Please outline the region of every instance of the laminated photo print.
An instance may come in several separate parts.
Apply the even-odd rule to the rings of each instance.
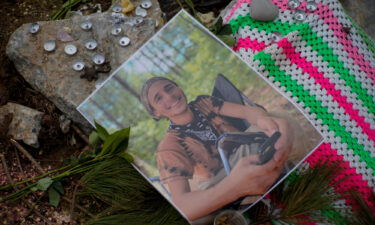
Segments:
[[[238,56],[185,11],[181,11],[129,59],[124,63],[93,93],[77,108],[92,125],[96,121],[111,133],[126,127],[131,127],[130,143],[127,151],[135,159],[132,165],[191,222],[212,218],[225,209],[246,211],[296,168],[322,141],[322,137],[298,107],[285,97],[272,85],[243,61]]]

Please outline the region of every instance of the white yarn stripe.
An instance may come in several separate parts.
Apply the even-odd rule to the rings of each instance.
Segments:
[[[297,173],[298,174],[301,172],[299,171],[304,171],[308,169],[310,167],[309,164],[310,163],[308,163],[305,161],[301,163],[298,168]]]
[[[353,46],[357,47],[359,53],[363,55],[366,61],[370,62],[371,66],[375,67],[375,61],[373,57],[373,53],[369,50],[359,34],[356,28],[350,24],[352,24],[344,12],[340,3],[336,1],[326,0],[321,1],[316,0],[317,3],[321,3],[325,5],[332,11],[333,15],[337,18],[340,23],[345,25],[350,26],[352,31],[350,35]],[[234,13],[230,20],[237,19],[239,15],[244,16],[249,14],[251,8],[250,4],[245,2],[241,4],[241,5]],[[279,17],[274,21],[288,22],[286,23],[296,24],[296,21],[292,18],[293,12],[289,10],[283,11],[284,12],[279,11]],[[230,9],[227,14],[224,18],[228,17]]]
[[[345,200],[341,199],[336,201],[331,205],[335,208],[335,211],[342,216],[347,216],[350,212],[351,214],[352,207],[350,205],[346,205],[345,202]],[[330,223],[327,221],[323,222],[325,223],[316,223],[316,225],[326,225],[330,224],[335,225],[335,223]],[[334,191],[333,187],[331,190]]]
[[[375,181],[373,177],[373,172],[371,168],[366,168],[366,165],[359,161],[359,156],[353,154],[353,150],[347,148],[347,143],[341,143],[341,138],[337,137],[338,138],[334,137],[334,133],[332,131],[328,132],[328,126],[319,124],[320,120],[314,123],[324,134],[324,136],[328,138],[328,140],[331,144],[332,148],[336,149],[339,155],[342,155],[345,160],[349,162],[349,163],[352,168],[356,168],[357,172],[362,175],[363,179],[368,181],[369,186],[375,191]],[[356,32],[356,29],[351,34],[353,45],[357,46],[360,51],[359,52],[364,55],[365,59],[372,62],[372,56],[371,52],[367,50],[367,48],[360,37]],[[264,70],[264,66],[259,67],[259,61],[253,61],[253,57],[254,53],[250,50],[240,49],[238,53],[242,58],[256,68]],[[281,22],[295,23],[291,16],[284,16],[280,15],[278,20],[283,21]],[[353,106],[359,108],[355,108],[361,111],[359,113],[367,118],[369,118],[361,113],[367,112],[366,107],[361,107],[362,103],[358,105],[357,103]],[[335,77],[331,79],[331,82],[335,83],[335,85],[343,81],[337,79],[337,74],[331,73]],[[355,93],[350,93],[350,88],[349,90],[346,90],[345,94],[349,93],[348,100],[352,103],[353,95],[356,96]],[[247,37],[250,35],[241,35],[237,33],[237,37]],[[306,109],[303,111],[308,111],[308,107],[304,107],[304,103],[301,103],[302,107],[300,107]],[[324,73],[331,70],[325,67],[323,68]],[[234,19],[239,16],[235,14],[230,20]],[[253,34],[253,39],[261,40],[257,38],[255,34]],[[263,71],[263,75],[268,75],[268,71]],[[309,117],[313,117],[315,116],[308,113]],[[351,69],[349,73],[353,74],[353,69]],[[344,90],[341,85],[339,90]],[[375,158],[375,153],[370,156]],[[249,26],[248,28],[240,28],[250,30]],[[334,10],[332,11],[335,13],[338,11]],[[347,125],[356,125],[352,123]],[[327,65],[326,61],[323,66]],[[267,78],[272,81],[271,77]],[[319,61],[322,61],[321,56]],[[371,121],[372,126],[374,121]],[[351,30],[355,29],[353,26]],[[270,41],[268,38],[268,44]],[[314,54],[316,57],[316,52]],[[321,69],[320,67],[317,68]]]
[[[251,49],[240,48],[237,53],[243,60],[247,62],[253,67],[257,66],[256,65],[255,66],[253,58],[255,54]]]
[[[345,68],[349,70],[350,74],[355,76],[355,80],[362,84],[362,88],[366,89],[368,94],[372,96],[375,100],[375,89],[373,88],[372,81],[367,75],[366,73],[361,70],[359,66],[355,64],[353,59],[349,57],[347,51],[343,50],[343,46],[339,43],[337,38],[334,34],[332,30],[329,29],[327,24],[326,24],[316,15],[309,14],[308,18],[315,22],[308,23],[312,30],[318,36],[322,38],[328,45],[333,51],[333,52],[339,59],[343,64]]]
[[[344,109],[334,100],[332,96],[328,94],[326,90],[322,88],[320,84],[315,83],[313,78],[307,73],[305,73],[288,59],[285,58],[281,59],[281,55],[287,57],[282,53],[274,58],[279,65],[281,70],[286,71],[287,74],[291,75],[292,79],[297,80],[301,80],[301,84],[303,84],[305,90],[306,88],[311,93],[313,93],[317,100],[321,101],[323,106],[327,107],[328,111],[332,113],[334,118],[338,120],[341,126],[345,126],[345,130],[351,133],[351,136],[357,138],[358,142],[362,144],[367,151],[371,152],[375,152],[374,145],[373,141],[369,140],[368,135],[361,133],[361,128],[357,126],[349,126],[347,125],[356,122],[351,120],[348,114],[344,113]],[[292,42],[296,37],[296,32],[289,34],[288,39]],[[336,111],[337,108],[340,108],[340,111]],[[284,61],[283,63],[279,61]]]
[[[370,51],[360,35],[358,33],[357,29],[353,26],[352,26],[350,35],[350,39],[351,39],[354,46],[358,48],[358,52],[363,55],[366,61],[370,62],[371,67],[375,67],[375,61],[374,57],[375,53],[373,55],[371,51]]]
[[[345,200],[341,199],[336,201],[331,205],[335,206],[335,208],[340,208],[344,210],[345,211],[350,212],[350,210],[351,207],[345,204]],[[347,211],[348,209],[349,211]]]
[[[354,109],[356,109],[359,111],[359,115],[364,117],[366,122],[369,123],[371,128],[375,130],[375,121],[370,118],[375,118],[373,113],[369,113],[368,108],[363,105],[362,101],[356,98],[357,94],[353,93],[350,86],[344,85],[345,81],[341,79],[338,73],[334,73],[333,68],[329,67],[327,62],[323,61],[322,57],[317,55],[317,52],[313,51],[311,47],[307,45],[305,41],[302,41],[302,37],[297,34],[291,42],[292,46],[295,48],[296,52],[300,53],[302,57],[306,58],[307,61],[312,62],[313,66],[317,68],[319,72],[323,73],[325,78],[328,78],[331,83],[335,85],[335,87],[341,91],[341,95],[347,97],[348,102],[352,104]],[[339,111],[338,107],[335,111]],[[344,112],[342,109],[342,113]]]
[[[350,205],[346,205],[345,202],[345,200],[341,199],[336,201],[332,204],[332,205],[338,213],[339,214],[342,216],[349,215],[347,214],[352,212],[351,211],[352,207]],[[317,225],[336,225],[335,223],[331,223],[328,221],[321,221],[321,222],[314,224]],[[330,191],[333,192],[334,190],[332,187]]]
[[[345,160],[349,162],[351,168],[356,168],[357,173],[362,175],[364,180],[368,181],[369,186],[375,189],[375,178],[372,174],[373,172],[371,168],[368,168],[366,163],[359,160],[359,156],[354,154],[354,152],[352,149],[348,149],[347,143],[341,141],[341,137],[335,137],[335,133],[333,131],[329,131],[329,127],[327,125],[323,124],[321,119],[317,119],[315,113],[310,113],[310,109],[308,107],[304,107],[304,110],[313,123],[314,126],[321,131],[326,140],[331,143],[332,148],[336,149],[339,155],[342,155]],[[322,90],[319,94],[319,85],[315,85],[313,79],[310,79],[308,74],[304,74],[300,69],[297,69],[295,65],[290,65],[291,63],[282,52],[282,49],[277,47],[275,44],[265,49],[265,52],[270,54],[272,59],[275,60],[276,65],[280,67],[280,69],[290,75],[292,79],[297,81],[298,84],[303,85],[305,90],[309,91],[310,95],[314,96],[321,101],[324,97],[320,96],[325,93]],[[341,117],[337,118],[337,114],[333,116],[341,122],[344,118],[342,119]],[[275,85],[280,87],[280,82],[273,82]],[[289,97],[292,93],[286,93]],[[296,103],[297,98],[293,99]]]
[[[343,63],[344,68],[347,68],[352,76],[355,75],[355,80],[361,83],[362,88],[366,89],[368,93],[372,96],[375,102],[375,90],[373,87],[371,79],[367,77],[367,74],[361,70],[359,66],[355,64],[353,59],[349,58],[347,52],[343,50],[343,46],[337,42],[337,38],[332,31],[324,21],[319,18],[319,15],[309,14],[304,22],[307,22],[312,30],[317,33],[317,35],[323,39],[333,51],[334,54],[338,56],[339,60]],[[279,21],[283,23],[295,24],[297,23],[293,18],[293,12],[289,10],[284,10],[286,11],[279,12],[279,17],[274,21]],[[246,35],[245,27],[240,28],[235,36],[236,38],[243,37],[247,37],[241,35]],[[266,41],[262,40],[267,44],[271,43],[270,35],[269,37],[264,33],[260,34]],[[242,4],[238,10],[243,10],[243,13],[241,15],[248,10],[248,4]],[[256,38],[256,34],[252,34],[252,39]],[[238,17],[232,17],[233,19]]]
[[[250,14],[250,9],[251,7],[249,3],[244,3],[235,11],[230,20],[237,20],[239,16],[246,16]],[[296,22],[292,17],[292,12],[289,10],[288,10],[281,12],[281,10],[280,9],[278,17],[273,21],[283,21],[287,18],[281,18],[284,17],[288,17],[289,20],[290,17],[289,23],[291,23],[295,24]]]
[[[309,14],[305,20],[309,25],[310,29],[319,37],[323,39],[324,42],[328,44],[329,47],[333,50],[333,54],[336,55],[343,64],[343,66],[349,70],[350,75],[355,76],[355,80],[361,83],[362,87],[366,89],[371,96],[375,96],[375,90],[373,87],[371,79],[367,77],[367,74],[360,69],[358,65],[355,65],[353,59],[349,58],[347,52],[343,50],[343,45],[339,44],[337,38],[333,32],[324,21],[319,18],[319,15]],[[280,22],[287,23],[295,23],[291,11],[287,10],[279,14]],[[330,35],[330,38],[326,37]]]
[[[352,25],[351,21],[350,21],[342,8],[341,4],[337,1],[322,0],[321,2],[329,7],[332,11],[334,16],[338,19],[339,23],[340,23],[346,27],[351,27],[351,30],[350,35],[348,35],[354,46],[358,48],[358,52],[364,56],[365,60],[369,62],[371,66],[375,67],[375,62],[374,55],[368,48],[364,41],[359,34],[357,29],[356,27]]]
[[[240,7],[238,8],[237,9],[232,16],[230,20],[236,19],[240,16],[245,16],[249,14],[250,12],[250,4],[245,2],[246,3],[242,3]],[[229,11],[231,10],[228,10],[228,15],[225,15],[223,18],[224,19],[228,16],[229,16]]]
[[[331,82],[336,84],[340,84],[340,89],[342,92],[354,106],[355,109],[359,110],[359,114],[364,117],[365,117],[365,121],[369,123],[373,130],[375,126],[374,115],[370,113],[368,109],[364,106],[362,101],[357,98],[357,94],[353,92],[350,86],[344,84],[346,83],[342,78],[341,80],[338,73],[334,73],[334,68],[328,67],[328,63],[323,61],[322,56],[317,56],[316,52],[311,56],[306,54],[302,54],[303,56],[308,58],[309,61],[314,62],[314,66],[318,67],[320,71],[325,73],[325,77],[330,78]],[[267,36],[263,30],[260,34],[256,28],[251,30],[250,26],[246,26],[238,30],[240,31],[236,34],[236,38],[243,37],[249,37],[253,40],[263,41],[266,44],[272,43],[271,42],[268,35]],[[318,60],[325,63],[320,64],[314,61]],[[354,70],[348,70],[353,74]],[[367,89],[375,89],[371,87]],[[284,18],[289,18],[287,17],[281,17]],[[308,48],[311,49],[310,45]],[[300,52],[303,53],[303,51]],[[366,74],[363,75],[366,76]]]
[[[240,28],[236,34],[233,36],[237,39],[235,40],[239,40],[241,38],[245,38],[249,37],[252,40],[256,40],[259,42],[264,42],[265,45],[267,45],[271,44],[271,36],[264,31],[262,30],[260,31],[256,28],[252,28],[249,26],[245,26],[241,28]]]

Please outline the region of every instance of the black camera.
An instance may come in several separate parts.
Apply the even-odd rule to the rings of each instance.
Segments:
[[[266,163],[270,160],[271,160],[276,150],[275,150],[274,146],[278,139],[280,138],[281,134],[281,133],[277,131],[278,132],[272,133],[274,134],[270,137],[265,139],[265,141],[259,146],[258,151],[258,152],[260,159],[258,164],[261,165]]]

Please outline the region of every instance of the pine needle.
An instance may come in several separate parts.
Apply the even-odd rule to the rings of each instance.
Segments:
[[[359,224],[364,225],[371,225],[375,224],[375,213],[373,209],[369,206],[361,196],[361,194],[356,191],[350,191],[350,195],[352,199],[354,199],[358,206],[358,209],[353,209],[354,211],[353,215],[355,215],[346,219],[350,222],[346,223],[349,225],[355,225]],[[375,195],[373,192],[369,200],[373,203],[375,203]]]
[[[339,184],[344,179],[336,179],[335,182],[333,178],[338,174],[339,168],[336,163],[330,164],[321,163],[313,168],[306,169],[298,174],[292,174],[292,176],[277,187],[271,192],[272,206],[269,214],[260,219],[263,222],[269,222],[273,220],[291,224],[300,224],[306,222],[324,222],[322,221],[334,222],[335,218],[328,218],[321,213],[321,210],[340,210],[335,208],[333,203],[340,199],[340,195],[333,191],[333,187]],[[261,224],[258,222],[254,224]]]
[[[114,157],[98,164],[96,168],[85,174],[80,181],[83,188],[79,195],[83,196],[90,196],[106,203],[108,207],[87,224],[104,224],[108,225],[113,224],[125,224],[129,225],[134,224],[156,225],[169,224],[188,224],[171,205],[158,193],[156,189],[149,184],[127,161],[118,157]]]

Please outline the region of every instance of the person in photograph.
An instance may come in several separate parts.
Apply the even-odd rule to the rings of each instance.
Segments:
[[[244,196],[264,194],[275,182],[282,172],[293,144],[293,134],[287,120],[269,114],[261,108],[227,102],[211,96],[199,96],[193,101],[189,103],[182,89],[173,81],[163,77],[153,77],[145,82],[141,91],[141,100],[148,112],[155,120],[166,119],[170,121],[170,127],[157,147],[156,158],[161,182],[167,185],[174,203],[190,221],[203,217]],[[215,143],[220,134],[228,132],[237,132],[239,131],[221,116],[244,119],[250,123],[252,127],[264,132],[267,136],[271,136],[274,132],[280,131],[281,135],[275,145],[276,152],[271,160],[262,165],[257,164],[259,159],[257,155],[242,153],[238,154],[229,176],[225,175],[218,151],[216,148]]]

